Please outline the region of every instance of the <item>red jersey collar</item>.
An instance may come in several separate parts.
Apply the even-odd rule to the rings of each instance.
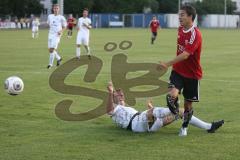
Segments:
[[[193,24],[192,27],[189,29],[185,31],[183,27],[183,33],[187,33],[191,31],[191,29],[192,31],[195,26]]]

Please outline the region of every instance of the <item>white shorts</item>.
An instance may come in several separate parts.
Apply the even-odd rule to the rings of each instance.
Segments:
[[[38,32],[39,28],[40,27],[32,27],[32,32]]]
[[[60,36],[53,35],[49,35],[48,40],[48,48],[52,48],[57,49],[58,45],[60,41]]]
[[[163,118],[168,115],[171,114],[170,110],[167,108],[159,107],[155,107],[153,113],[153,114],[156,119],[151,128],[149,128],[147,114],[147,110],[143,112],[139,115],[134,118],[132,122],[132,131],[135,132],[155,132],[159,130],[163,125]]]
[[[88,46],[89,44],[89,35],[81,33],[78,32],[77,37],[76,44],[79,45],[83,44],[84,45]]]
[[[132,121],[132,131],[135,132],[147,132],[148,130],[148,121],[147,114],[147,110],[141,113],[141,114],[136,116]]]

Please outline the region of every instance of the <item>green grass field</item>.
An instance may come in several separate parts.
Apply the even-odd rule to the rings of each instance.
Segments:
[[[204,70],[204,77],[201,82],[201,102],[194,104],[196,116],[208,122],[215,120],[224,119],[226,122],[223,127],[214,134],[209,134],[200,129],[190,126],[188,136],[184,138],[178,137],[178,132],[181,124],[180,120],[160,130],[156,133],[135,134],[116,127],[107,115],[88,121],[81,121],[69,122],[58,119],[55,114],[55,104],[66,98],[74,100],[71,110],[74,114],[95,108],[102,101],[87,97],[61,94],[51,89],[49,85],[49,77],[56,67],[49,70],[45,69],[48,63],[47,38],[47,30],[41,30],[39,39],[31,39],[31,30],[11,31],[0,30],[0,81],[2,85],[7,76],[18,75],[25,81],[25,91],[20,96],[9,96],[2,87],[0,91],[0,160],[77,160],[123,160],[127,159],[142,160],[181,160],[185,159],[198,160],[238,160],[240,156],[240,109],[239,105],[240,77],[240,47],[239,42],[240,30],[208,30],[202,29],[203,39],[202,65]],[[146,29],[94,29],[91,33],[91,48],[94,55],[103,60],[104,64],[99,76],[94,83],[87,83],[82,80],[86,67],[79,68],[67,78],[66,83],[106,91],[106,86],[111,77],[111,64],[112,56],[119,53],[127,54],[129,63],[156,63],[160,60],[164,61],[169,60],[175,56],[176,44],[176,29],[162,29],[154,46],[150,44],[150,32]],[[59,47],[64,62],[75,56],[75,36],[70,40],[64,36]],[[134,43],[131,49],[123,51],[119,48],[111,53],[104,51],[104,45],[109,41],[119,43],[124,40],[130,40]],[[149,97],[137,99],[136,109],[145,110],[146,101]],[[165,95],[152,98],[155,105],[165,105]],[[170,73],[170,69],[161,79],[167,81]],[[82,48],[82,55],[86,53]],[[132,73],[135,77],[139,73]]]

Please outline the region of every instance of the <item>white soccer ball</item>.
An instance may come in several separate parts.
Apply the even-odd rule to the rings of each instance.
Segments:
[[[16,76],[12,76],[10,77],[5,80],[4,87],[7,93],[11,95],[16,95],[20,94],[23,90],[24,88],[24,84],[21,78],[20,78]]]

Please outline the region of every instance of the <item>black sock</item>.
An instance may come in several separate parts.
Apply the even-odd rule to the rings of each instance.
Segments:
[[[183,128],[187,128],[189,124],[190,119],[191,120],[193,113],[193,109],[189,110],[185,110],[183,116],[183,122],[182,126]]]
[[[152,37],[151,40],[152,45],[153,44],[155,39],[155,38]]]

